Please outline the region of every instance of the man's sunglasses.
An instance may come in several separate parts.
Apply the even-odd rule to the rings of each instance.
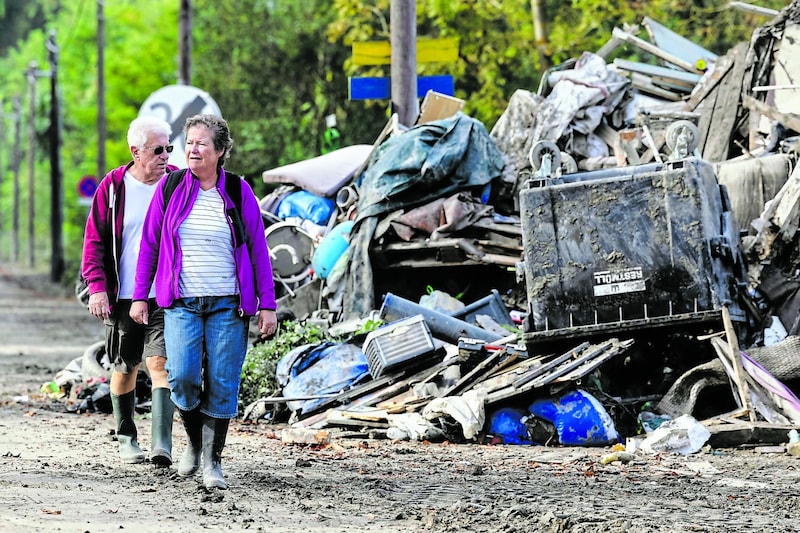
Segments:
[[[164,146],[158,146],[150,148],[146,147],[143,147],[143,149],[152,150],[155,155],[159,155],[161,154],[166,150],[167,153],[171,153],[173,151],[174,147],[171,145],[168,145]]]

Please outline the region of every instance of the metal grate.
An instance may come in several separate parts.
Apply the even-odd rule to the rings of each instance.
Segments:
[[[417,315],[390,323],[368,334],[363,347],[363,351],[367,357],[369,372],[373,378],[377,378],[384,374],[387,370],[416,360],[434,352],[436,348],[429,330],[422,315]]]

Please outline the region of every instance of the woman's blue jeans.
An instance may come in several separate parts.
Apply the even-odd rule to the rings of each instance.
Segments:
[[[249,323],[246,317],[240,317],[238,313],[239,296],[190,297],[178,299],[165,311],[164,322],[168,372],[173,402],[179,410],[188,411],[199,407],[201,412],[213,418],[233,418],[237,416],[240,379],[247,347]]]

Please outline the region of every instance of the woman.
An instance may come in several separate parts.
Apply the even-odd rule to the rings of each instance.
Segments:
[[[275,293],[270,260],[258,201],[247,183],[236,175],[227,174],[223,167],[233,144],[226,120],[214,115],[198,115],[188,118],[185,125],[185,154],[188,168],[166,202],[162,192],[167,181],[163,179],[145,220],[130,316],[137,322],[148,323],[146,300],[147,291],[154,279],[157,303],[165,309],[164,323],[168,370],[173,402],[180,412],[189,444],[178,465],[178,474],[187,478],[199,470],[202,459],[205,488],[227,489],[221,467],[221,458],[230,419],[236,416],[241,371],[247,348],[249,317],[258,314],[258,329],[265,336],[274,334],[277,326]],[[231,198],[226,191],[226,180],[241,180],[241,199]]]

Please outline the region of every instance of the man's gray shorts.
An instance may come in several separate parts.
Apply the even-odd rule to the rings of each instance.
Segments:
[[[132,300],[123,300],[117,301],[112,310],[111,316],[105,320],[106,330],[106,351],[115,371],[125,374],[131,373],[136,365],[141,364],[143,357],[159,356],[166,357],[164,334],[164,317],[163,310],[156,305],[155,300],[151,298],[148,302],[149,325],[137,324],[129,315]]]

